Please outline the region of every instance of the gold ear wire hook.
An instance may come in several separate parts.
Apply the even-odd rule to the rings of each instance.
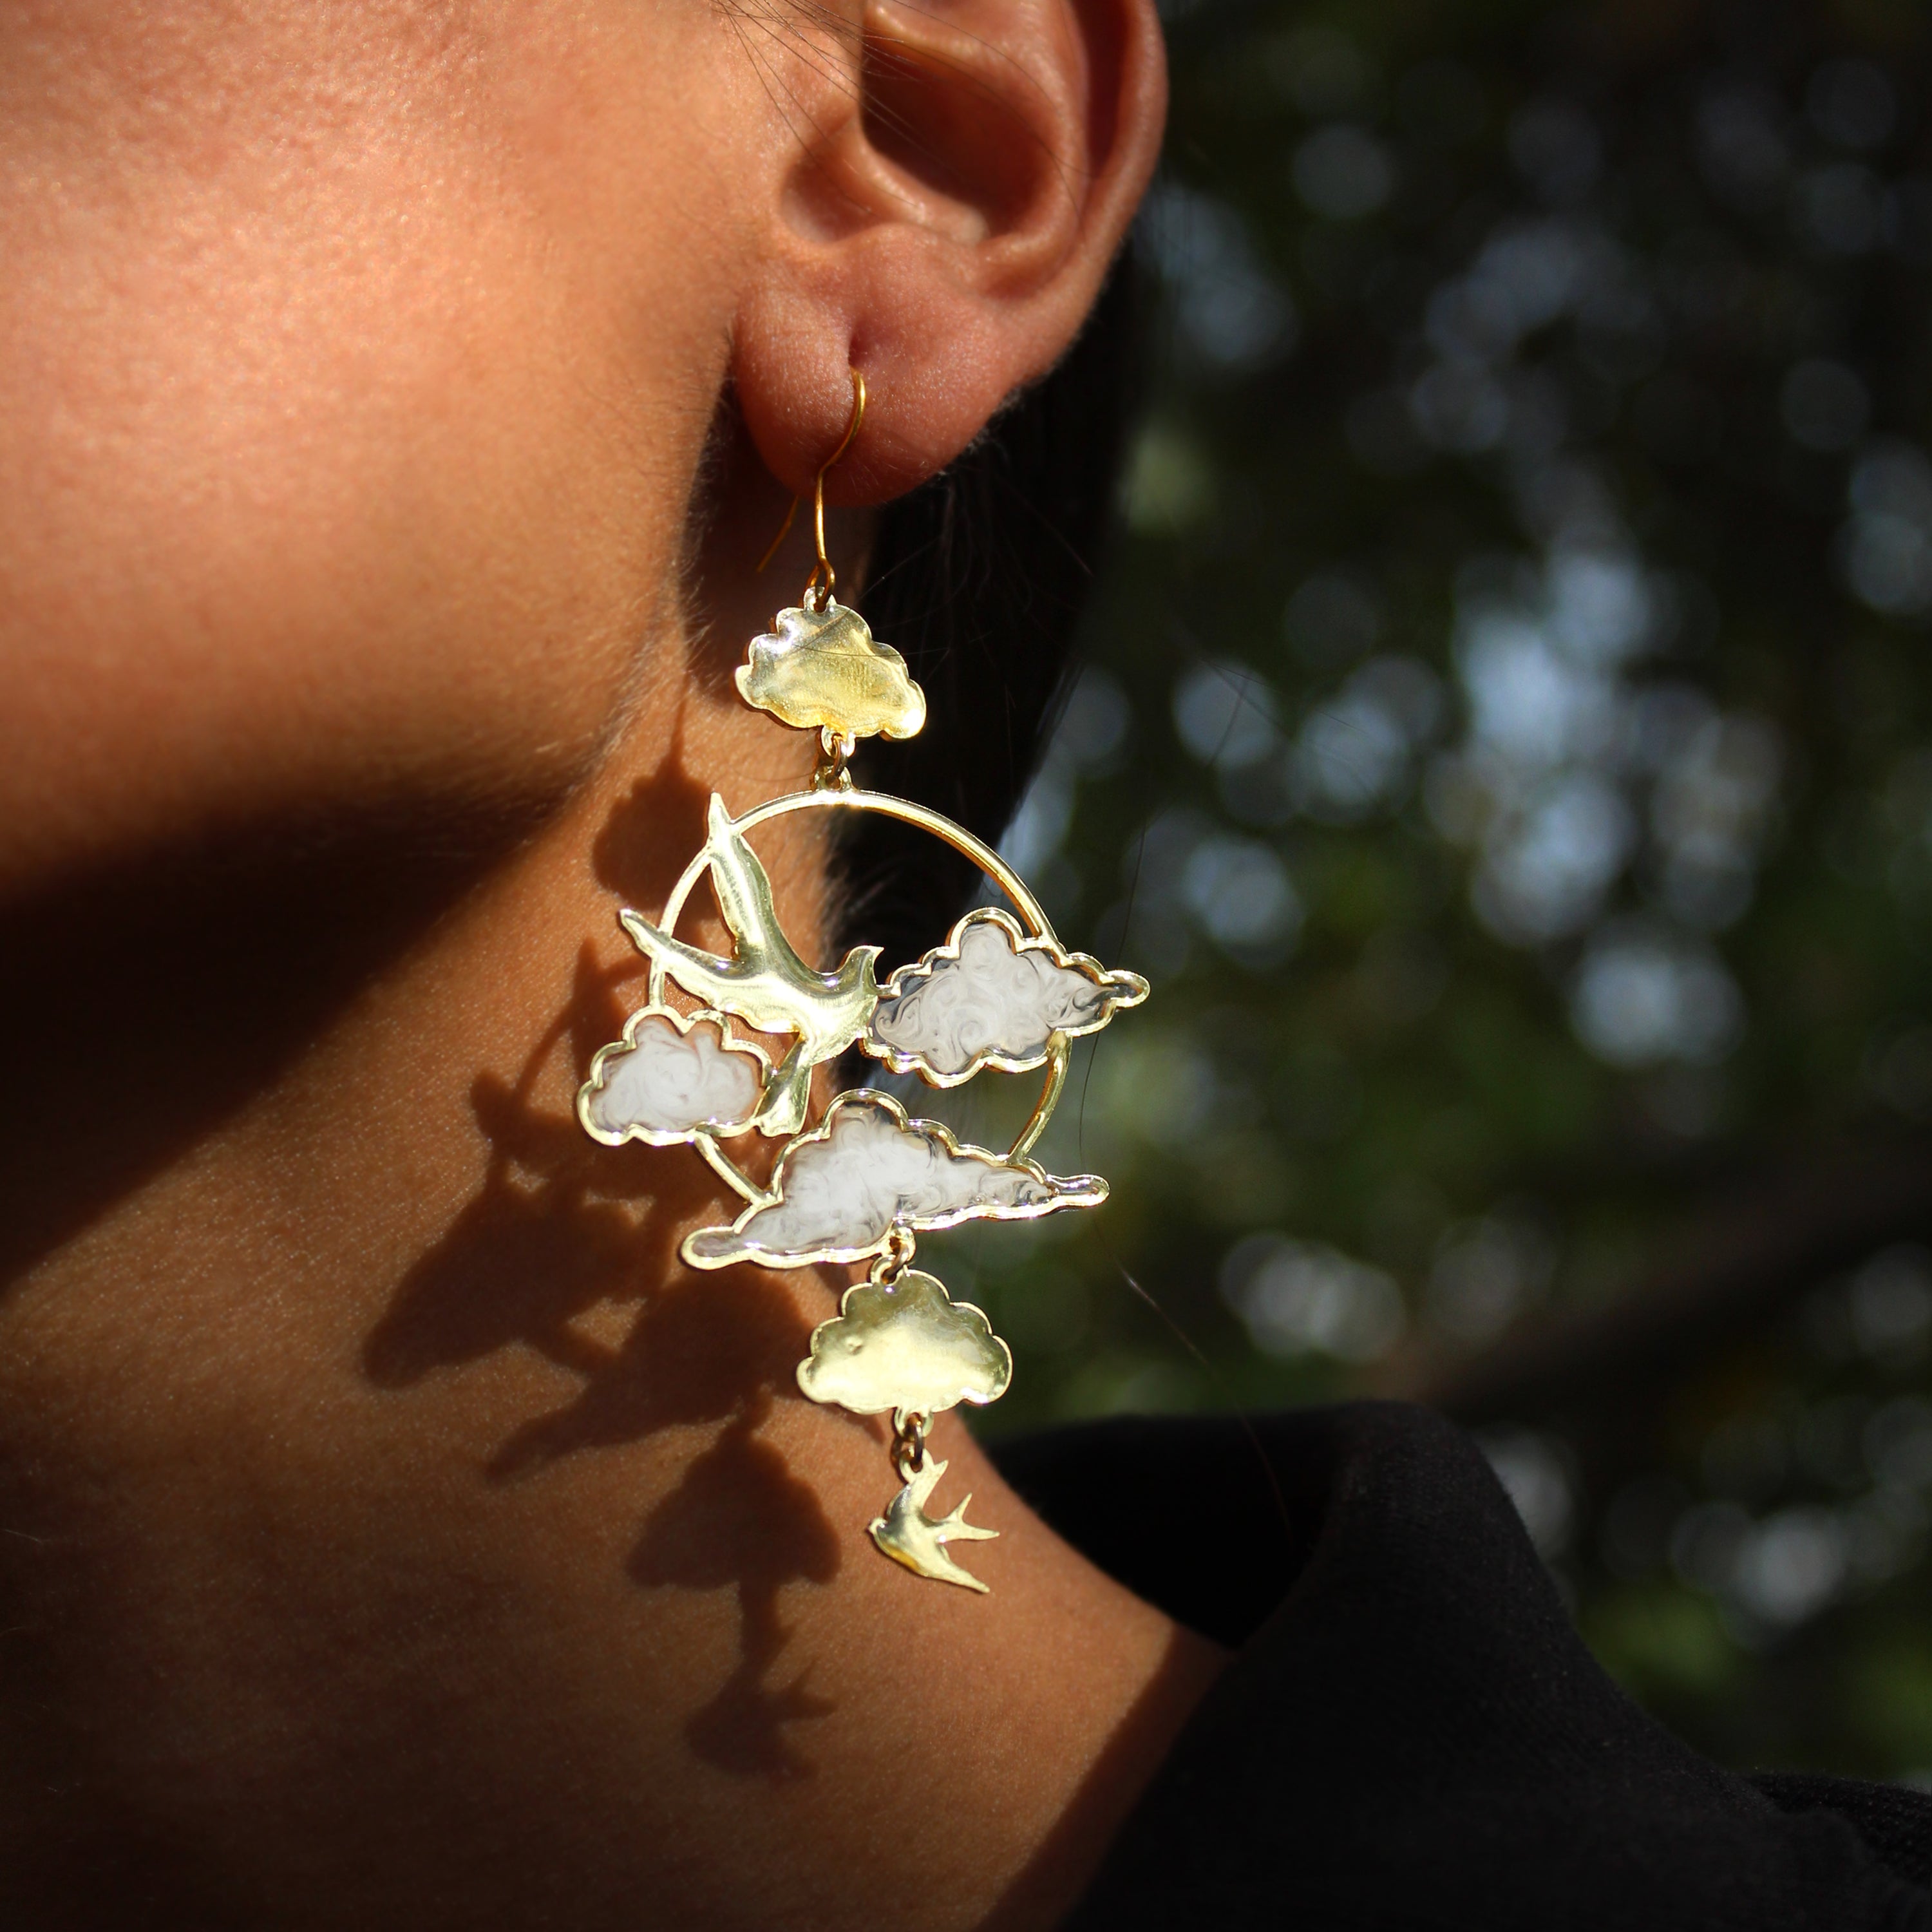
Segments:
[[[816,562],[802,597],[807,607],[822,610],[831,600],[836,576],[826,552],[824,530],[824,478],[851,447],[863,423],[868,392],[863,376],[856,369],[850,371],[854,402],[846,431],[838,446],[818,471],[814,490]],[[780,530],[756,569],[761,574],[788,536],[802,499],[794,496]]]

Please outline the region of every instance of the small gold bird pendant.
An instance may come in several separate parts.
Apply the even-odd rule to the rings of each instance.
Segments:
[[[911,1474],[882,1516],[874,1519],[868,1527],[874,1542],[884,1554],[922,1577],[954,1583],[985,1594],[988,1587],[954,1561],[944,1546],[951,1541],[993,1540],[998,1532],[965,1522],[964,1514],[971,1501],[970,1493],[945,1516],[934,1518],[925,1508],[935,1486],[946,1472],[949,1463],[927,1457],[923,1468]]]

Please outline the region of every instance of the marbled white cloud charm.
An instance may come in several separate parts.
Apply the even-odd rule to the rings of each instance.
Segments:
[[[727,1136],[743,1132],[758,1113],[770,1071],[770,1060],[758,1047],[728,1038],[722,1016],[704,1012],[688,1020],[668,1007],[652,1005],[635,1012],[626,1024],[622,1040],[599,1049],[577,1100],[579,1121],[592,1138],[612,1146],[633,1139],[659,1146],[686,1142],[699,1131]]]
[[[1026,938],[1010,915],[997,909],[981,908],[956,925],[946,944],[892,974],[873,1011],[863,1046],[900,1072],[916,1070],[932,1085],[960,1084],[988,1066],[1014,1072],[1043,1065],[1057,1036],[1070,1040],[1105,1027],[1117,1010],[1139,1004],[1148,994],[1146,980],[1129,970],[1107,971],[1088,954],[1066,952],[1050,939]]]
[[[700,1229],[686,1237],[681,1252],[692,1266],[715,1268],[743,1262],[778,1267],[860,1261],[886,1252],[898,1234],[952,1227],[971,1219],[1030,1220],[1066,1208],[1095,1206],[1106,1197],[1106,1183],[1096,1176],[1052,1177],[1034,1162],[959,1144],[942,1125],[910,1119],[891,1096],[868,1089],[838,1095],[820,1127],[790,1142],[766,1191],[729,1226]]]

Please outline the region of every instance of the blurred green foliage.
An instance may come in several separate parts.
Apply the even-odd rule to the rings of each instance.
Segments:
[[[1932,25],[1907,4],[1549,6],[1376,0],[1298,8],[1193,0],[1170,19],[1175,98],[1167,168],[1142,225],[1156,306],[1150,396],[1124,496],[1128,532],[1099,586],[1086,674],[1009,842],[1069,940],[1148,973],[1154,997],[1083,1052],[1045,1158],[1114,1182],[1102,1215],[946,1237],[941,1268],[1014,1342],[1019,1373],[989,1429],[1129,1408],[1260,1407],[1379,1391],[1435,1400],[1477,1427],[1600,1655],[1633,1690],[1699,1744],[1734,1762],[1932,1774],[1932,1574],[1924,1559],[1932,1472]],[[964,1099],[963,1124],[986,1138],[1029,1096]]]

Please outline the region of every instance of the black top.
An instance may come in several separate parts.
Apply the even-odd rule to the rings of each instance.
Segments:
[[[1006,1474],[1054,1527],[1114,1576],[1184,1623],[1240,1651],[1188,1724],[1118,1838],[1066,1932],[1135,1932],[1135,1928],[1373,1928],[1382,1932],[1932,1932],[1932,1798],[1900,1788],[1808,1775],[1739,1777],[1704,1760],[1640,1711],[1607,1678],[1581,1642],[1504,1493],[1470,1438],[1429,1412],[1388,1404],[1276,1416],[1256,1425],[1268,1467],[1232,1419],[1121,1419],[1002,1444],[996,1453]]]

